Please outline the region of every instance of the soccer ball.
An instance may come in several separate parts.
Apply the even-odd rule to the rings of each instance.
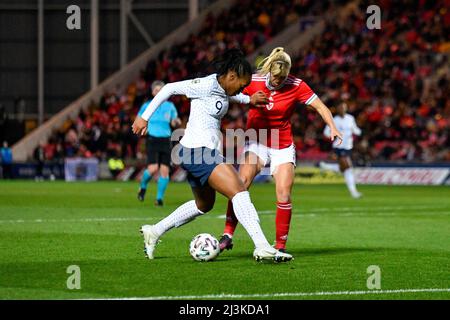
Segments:
[[[210,261],[214,259],[218,256],[220,252],[219,243],[215,237],[210,234],[206,233],[202,233],[195,236],[192,240],[190,244],[190,253],[194,260],[199,261]]]

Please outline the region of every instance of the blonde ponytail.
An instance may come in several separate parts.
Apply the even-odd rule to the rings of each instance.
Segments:
[[[270,73],[275,76],[281,76],[285,77],[289,74],[291,66],[291,59],[289,55],[285,52],[283,47],[278,47],[273,49],[270,55],[261,61],[258,65],[258,73],[262,75],[266,75],[266,74]]]

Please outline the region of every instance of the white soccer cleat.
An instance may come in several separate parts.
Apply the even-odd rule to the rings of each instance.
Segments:
[[[324,161],[320,161],[319,163],[319,167],[322,172],[327,171],[326,165]]]
[[[351,193],[351,194],[354,199],[358,199],[362,197],[363,196],[362,193],[358,192],[353,192],[355,193]]]
[[[154,255],[153,254],[156,246],[159,242],[159,238],[153,230],[153,226],[151,225],[145,225],[141,227],[140,231],[144,238],[144,251],[148,259],[154,259]]]
[[[274,258],[274,261],[277,262],[287,262],[295,259],[294,258],[291,254],[290,254],[277,250],[277,252]]]
[[[293,256],[289,254],[281,252],[272,247],[268,247],[256,248],[254,251],[253,255],[256,261],[268,260],[272,260],[275,262],[286,262],[292,260],[293,260]]]

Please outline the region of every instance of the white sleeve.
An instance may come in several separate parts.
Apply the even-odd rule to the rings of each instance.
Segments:
[[[323,133],[325,136],[330,137],[331,133],[331,129],[330,128],[328,125],[326,125]]]
[[[249,96],[245,94],[240,93],[240,94],[233,96],[230,97],[230,101],[234,103],[245,104],[249,104],[250,102],[250,96]]]
[[[354,118],[352,118],[352,133],[358,136],[362,135],[360,134],[362,133],[360,128],[358,127]]]
[[[175,95],[184,95],[190,98],[195,98],[201,95],[205,89],[205,85],[201,83],[200,79],[195,79],[193,80],[188,80],[177,82],[170,83],[164,86],[159,92],[152,100],[144,112],[141,117],[147,121],[161,104],[172,96]]]

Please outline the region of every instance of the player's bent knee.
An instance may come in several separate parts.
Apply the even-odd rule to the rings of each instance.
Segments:
[[[247,191],[247,190],[244,185],[239,185],[236,189],[230,192],[227,196],[228,199],[231,200],[235,197],[235,195],[242,192]]]
[[[199,210],[200,211],[204,214],[205,214],[212,210],[213,206],[202,206],[198,207]]]
[[[213,204],[201,203],[196,203],[196,205],[199,211],[200,211],[204,214],[212,210],[213,206]]]
[[[290,192],[277,192],[277,201],[283,203],[291,202],[291,196]]]
[[[147,168],[150,173],[150,174],[154,175],[158,170],[158,166],[156,165],[149,165],[148,168]]]
[[[169,171],[170,171],[169,167],[165,166],[167,165],[162,165],[161,164],[160,169],[159,171],[161,176],[165,177],[169,176]]]

